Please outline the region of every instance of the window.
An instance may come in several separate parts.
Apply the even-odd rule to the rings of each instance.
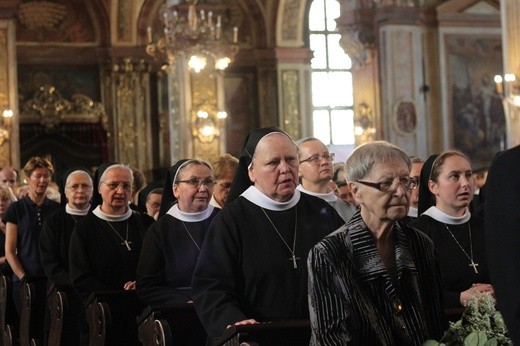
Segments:
[[[313,0],[310,9],[309,16],[310,48],[314,53],[314,57],[311,62],[312,78],[313,129],[315,136],[328,145],[341,146],[345,145],[352,146],[355,142],[354,132],[353,91],[352,74],[351,70],[352,64],[349,57],[339,45],[340,35],[336,31],[336,24],[335,20],[340,14],[340,6],[338,0]]]

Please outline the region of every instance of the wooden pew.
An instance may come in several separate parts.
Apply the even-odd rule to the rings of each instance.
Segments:
[[[12,301],[11,294],[11,282],[10,278],[6,275],[0,275],[0,340],[0,344],[5,345],[13,345],[13,338],[16,337],[18,328],[18,315]]]
[[[184,304],[167,307],[148,307],[144,310],[139,319],[139,327],[138,331],[139,335],[139,341],[145,346],[159,345],[163,346],[172,345],[177,345],[204,346],[206,343],[207,335],[194,309],[193,304]]]
[[[31,278],[27,278],[21,283],[20,292],[22,307],[20,318],[20,345],[22,346],[35,344],[40,345],[44,345],[44,329],[46,309],[46,301],[47,281],[46,277],[35,277]]]
[[[95,292],[90,296],[86,311],[86,316],[89,327],[89,345],[138,345],[137,326],[137,320],[141,307],[135,291],[107,291],[105,292]]]
[[[267,322],[249,325],[243,325],[233,326],[226,330],[220,338],[216,338],[214,342],[215,346],[225,345],[226,346],[239,346],[256,345],[283,346],[287,345],[298,346],[305,346],[309,345],[311,331],[309,320],[287,320],[285,321]]]
[[[79,324],[83,322],[85,317],[81,300],[75,291],[72,286],[59,286],[51,285],[47,299],[47,304],[50,311],[50,322],[48,340],[48,345],[79,345],[80,341]]]

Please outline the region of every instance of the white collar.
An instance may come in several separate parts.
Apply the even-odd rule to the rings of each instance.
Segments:
[[[221,209],[224,207],[220,205],[216,200],[213,194],[209,203],[211,205],[214,207]]]
[[[105,213],[101,211],[100,205],[99,205],[93,210],[93,214],[99,218],[104,220],[107,221],[114,222],[123,221],[129,219],[132,215],[133,211],[129,208],[128,207],[126,213],[122,215],[110,215]]]
[[[204,210],[200,212],[192,213],[182,212],[179,208],[177,202],[168,210],[167,214],[173,217],[182,221],[189,222],[197,222],[205,220],[210,217],[214,209],[213,205],[208,204],[208,207]]]
[[[463,224],[469,221],[471,214],[467,209],[465,213],[462,217],[457,217],[451,216],[443,212],[434,205],[427,210],[422,214],[427,215],[438,221],[446,224],[457,225]]]
[[[279,202],[274,200],[270,198],[264,194],[254,186],[250,186],[250,187],[240,195],[260,207],[270,210],[277,211],[282,211],[290,209],[298,203],[300,198],[300,190],[295,189],[294,193],[290,200],[286,202]]]
[[[86,208],[82,209],[76,209],[69,206],[69,204],[66,204],[65,207],[66,213],[73,215],[83,216],[88,214],[89,211],[91,207],[89,203]]]
[[[318,197],[324,200],[329,203],[332,203],[337,201],[337,196],[333,193],[335,192],[331,191],[327,193],[319,193],[311,191],[306,189],[301,184],[297,186],[297,189],[307,194]]]
[[[410,206],[407,215],[411,217],[418,217],[418,208]]]

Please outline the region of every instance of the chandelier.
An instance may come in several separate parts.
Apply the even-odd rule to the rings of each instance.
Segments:
[[[18,17],[22,25],[26,27],[27,29],[35,31],[42,30],[56,30],[59,25],[64,19],[67,13],[67,10],[65,5],[48,1],[28,1],[20,4],[18,10]]]
[[[222,15],[215,15],[214,11],[196,8],[197,0],[192,0],[186,10],[186,6],[176,5],[169,8],[165,7],[161,12],[162,16],[163,30],[162,36],[154,43],[151,26],[147,28],[148,44],[145,51],[156,60],[165,62],[171,67],[180,56],[187,59],[189,68],[197,73],[207,68],[221,71],[227,68],[238,51],[238,27],[234,26],[232,31],[224,31]],[[211,5],[205,5],[206,9]],[[214,8],[218,10],[222,8]]]

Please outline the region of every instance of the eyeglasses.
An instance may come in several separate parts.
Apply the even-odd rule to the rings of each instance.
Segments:
[[[70,189],[74,191],[76,191],[80,189],[80,188],[85,191],[88,190],[92,189],[92,186],[87,184],[74,184],[70,186],[67,187]],[[116,186],[114,189],[115,189],[118,187]]]
[[[320,164],[322,159],[326,161],[331,162],[334,160],[335,154],[336,153],[329,153],[327,154],[319,155],[315,155],[311,156],[308,158],[300,161],[300,163],[308,162],[318,165],[316,164]]]
[[[400,184],[404,190],[408,191],[417,188],[417,182],[414,178],[410,177],[397,177],[397,178],[377,183],[364,181],[360,180],[355,181],[359,183],[376,189],[383,192],[396,191]]]
[[[108,183],[102,182],[111,190],[116,190],[120,187],[121,187],[126,191],[131,191],[132,187],[132,184],[127,182],[117,183],[116,182]]]
[[[191,179],[187,180],[180,180],[176,182],[179,183],[185,183],[191,186],[195,187],[200,188],[201,185],[203,185],[208,188],[212,188],[215,184],[215,181],[214,181],[210,179],[203,180],[195,179]]]

